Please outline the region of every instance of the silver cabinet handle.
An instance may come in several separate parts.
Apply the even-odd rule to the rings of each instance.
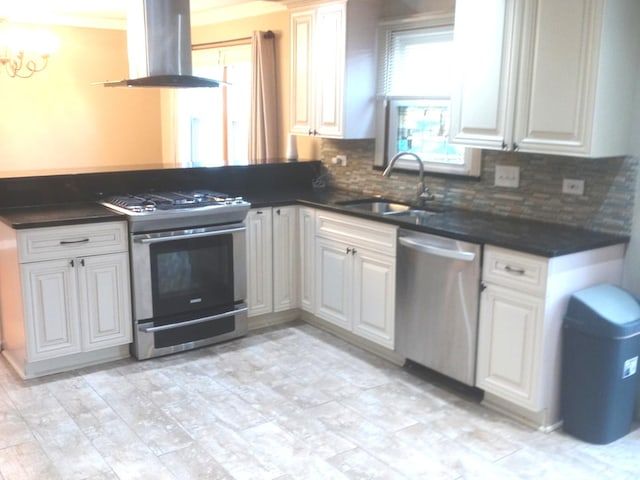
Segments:
[[[411,239],[407,237],[399,237],[399,243],[409,248],[425,253],[437,256],[450,258],[470,262],[474,260],[476,256],[476,254],[472,252],[467,252],[456,250],[452,250],[435,246],[422,243]]]
[[[220,314],[200,318],[178,323],[158,326],[140,326],[139,331],[147,333],[151,333],[160,331],[164,331],[197,324],[229,317],[249,311],[247,307],[242,308]]]
[[[505,265],[504,270],[510,273],[517,275],[524,275],[526,271],[524,269],[516,267],[512,267],[509,265]]]

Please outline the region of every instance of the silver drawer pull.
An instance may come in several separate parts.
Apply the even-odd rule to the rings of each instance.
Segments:
[[[513,267],[509,266],[511,265],[506,265],[504,268],[507,272],[518,275],[524,275],[526,271],[525,270],[525,269]]]
[[[61,246],[62,245],[66,245],[83,243],[87,243],[91,240],[88,238],[84,238],[86,239],[76,240],[62,240],[59,242]]]

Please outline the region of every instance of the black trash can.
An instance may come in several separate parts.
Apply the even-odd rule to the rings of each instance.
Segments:
[[[638,388],[640,344],[640,302],[628,292],[614,285],[604,284],[582,290],[573,294],[570,300],[563,325],[563,342],[561,404],[564,431],[586,442],[597,444],[607,444],[627,434],[630,430],[633,419]]]

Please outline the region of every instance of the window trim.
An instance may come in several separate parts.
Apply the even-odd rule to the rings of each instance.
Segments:
[[[379,49],[378,68],[378,92],[376,98],[376,137],[374,159],[374,167],[384,168],[395,151],[387,126],[390,119],[390,103],[405,100],[417,100],[430,97],[402,96],[386,96],[384,89],[388,82],[387,75],[387,52],[391,45],[391,35],[395,32],[420,29],[450,27],[453,31],[454,19],[454,14],[448,13],[412,17],[399,20],[393,20],[380,22],[378,34]],[[423,161],[424,171],[433,173],[479,177],[481,172],[481,150],[465,147],[465,165],[456,165],[433,162]],[[399,169],[414,171],[418,171],[418,166],[415,161],[404,161],[400,158],[396,164]]]

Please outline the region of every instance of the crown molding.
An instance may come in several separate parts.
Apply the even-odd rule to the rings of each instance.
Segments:
[[[84,11],[70,11],[57,10],[53,7],[49,9],[45,8],[41,9],[11,8],[5,11],[0,6],[0,17],[10,22],[32,24],[55,25],[88,28],[126,30],[126,10],[121,4],[113,2],[114,7],[108,10]],[[250,17],[258,16],[286,10],[287,0],[254,0],[244,2],[224,4],[218,6],[192,9],[191,16],[191,26],[201,26]]]

